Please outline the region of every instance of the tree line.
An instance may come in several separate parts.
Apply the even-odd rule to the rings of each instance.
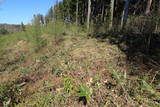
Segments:
[[[145,16],[154,18],[158,24],[160,12],[160,1],[158,0],[64,0],[59,2],[57,1],[55,5],[49,9],[47,14],[44,16],[40,14],[33,16],[38,18],[42,24],[47,24],[56,20],[60,20],[64,21],[68,20],[72,23],[74,23],[77,25],[87,25],[85,26],[89,29],[91,25],[95,25],[106,26],[110,29],[111,29],[115,26],[122,29],[124,28],[127,22],[127,21],[130,17],[134,17]]]

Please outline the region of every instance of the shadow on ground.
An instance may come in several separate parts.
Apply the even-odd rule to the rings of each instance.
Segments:
[[[105,33],[97,33],[89,36],[89,37],[96,38],[100,41],[103,42],[109,42],[110,44],[117,45],[117,46],[122,52],[126,54],[127,58],[126,59],[127,64],[129,64],[133,67],[134,66],[138,66],[138,68],[142,68],[145,72],[149,72],[149,71],[153,72],[152,74],[158,73],[157,77],[158,76],[157,78],[160,78],[160,72],[159,74],[160,66],[160,35],[159,33],[147,34],[141,34],[121,32],[111,31],[113,32]],[[145,69],[145,70],[143,69],[144,67]]]

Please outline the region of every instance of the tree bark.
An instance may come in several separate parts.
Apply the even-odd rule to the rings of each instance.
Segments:
[[[87,22],[87,29],[91,28],[90,27],[90,20],[91,8],[91,0],[88,0],[88,9]]]
[[[78,27],[78,21],[79,9],[79,0],[77,0],[76,9],[76,24]]]
[[[101,21],[104,22],[104,5],[102,1],[102,10],[101,17]]]
[[[146,9],[145,13],[147,16],[150,12],[151,4],[152,4],[152,0],[148,0]]]
[[[129,4],[129,0],[125,0],[125,4],[122,16],[121,25],[121,29],[123,29],[125,27],[128,17]]]
[[[109,28],[110,30],[113,26],[113,22],[114,10],[114,4],[115,0],[111,0],[110,7],[110,23]]]

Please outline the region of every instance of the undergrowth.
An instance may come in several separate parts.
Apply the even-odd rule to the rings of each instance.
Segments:
[[[36,24],[32,26],[27,26],[25,32],[20,32],[12,34],[0,36],[0,68],[0,106],[14,106],[23,107],[28,106],[41,107],[64,106],[71,106],[75,105],[80,107],[84,105],[89,106],[119,107],[144,106],[160,107],[159,98],[160,100],[159,83],[159,74],[151,75],[153,74],[138,66],[127,64],[126,58],[127,56],[116,45],[112,44],[106,39],[105,43],[93,38],[87,37],[88,34],[85,28],[75,27],[75,25],[66,25],[60,21],[55,23],[44,25]],[[29,49],[33,47],[33,51]]]

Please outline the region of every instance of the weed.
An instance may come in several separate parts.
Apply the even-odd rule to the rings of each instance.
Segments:
[[[54,101],[54,96],[51,94],[49,94],[45,96],[44,95],[41,102],[39,103],[41,103],[40,106],[43,107],[47,107],[48,105],[52,105],[53,99]]]
[[[31,69],[28,67],[22,67],[20,71],[22,73],[26,73]]]
[[[24,102],[24,104],[17,106],[20,107],[24,107],[25,105],[25,107],[29,106],[42,107],[54,107],[53,102],[54,104],[55,95],[54,97],[53,93],[45,93],[41,92],[43,93],[36,93],[32,99],[30,99],[26,102]]]
[[[74,92],[75,88],[75,80],[72,78],[65,78],[64,81],[64,89],[67,93],[71,93]]]
[[[57,76],[61,76],[62,74],[59,68],[52,68],[51,73]]]
[[[116,79],[116,81],[117,83],[123,85],[121,84],[125,84],[126,74],[125,72],[123,76],[121,73],[114,71],[112,73],[112,78]]]
[[[81,85],[80,88],[77,89],[78,93],[77,96],[79,97],[79,101],[83,101],[84,106],[85,105],[90,102],[91,97],[92,93],[91,87],[90,89],[87,85]]]

